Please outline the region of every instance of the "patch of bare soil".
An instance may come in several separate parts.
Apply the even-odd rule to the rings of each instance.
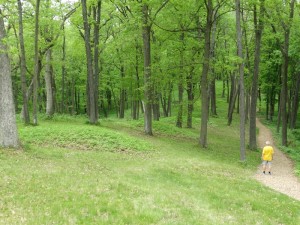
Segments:
[[[269,140],[273,147],[275,152],[274,157],[272,164],[272,175],[266,175],[262,173],[262,168],[260,165],[257,172],[255,175],[255,179],[267,186],[279,192],[287,195],[291,197],[300,201],[300,184],[299,179],[295,176],[293,164],[291,160],[275,146],[272,135],[270,130],[266,127],[257,119],[256,124],[259,129],[258,142],[258,146],[262,149],[264,146],[266,141]]]

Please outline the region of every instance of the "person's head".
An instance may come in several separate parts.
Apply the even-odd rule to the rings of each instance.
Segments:
[[[271,144],[270,141],[266,141],[266,145],[270,145]]]

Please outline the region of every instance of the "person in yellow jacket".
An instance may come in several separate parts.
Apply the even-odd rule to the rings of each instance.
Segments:
[[[262,154],[262,158],[263,162],[262,163],[263,167],[263,171],[264,175],[266,172],[266,168],[268,165],[268,172],[271,176],[271,164],[273,163],[271,163],[273,159],[274,150],[270,143],[270,141],[266,141],[266,145],[263,149]]]

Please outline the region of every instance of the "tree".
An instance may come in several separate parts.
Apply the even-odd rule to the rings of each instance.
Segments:
[[[258,82],[259,68],[260,60],[261,44],[262,34],[264,26],[264,10],[265,12],[264,0],[260,0],[260,6],[259,15],[257,15],[257,8],[255,4],[254,7],[254,19],[255,35],[255,39],[254,68],[252,82],[251,94],[250,113],[249,135],[249,148],[251,149],[255,149],[257,148],[256,139],[256,118],[257,104],[258,86]]]
[[[54,101],[55,95],[54,90],[55,88],[53,75],[52,56],[52,49],[48,49],[46,53],[46,57],[45,74],[45,78],[46,96],[46,114],[48,117],[52,117],[54,113],[55,109],[54,107],[55,107]]]
[[[87,7],[86,0],[81,0],[82,6],[82,13],[84,24],[84,37],[86,53],[87,71],[87,81],[88,79],[87,85],[88,107],[89,121],[92,125],[97,123],[97,117],[96,112],[97,106],[95,96],[96,91],[95,90],[95,83],[93,67],[93,61],[91,45],[90,40],[90,24],[89,26]]]
[[[283,59],[282,69],[281,71],[282,85],[281,94],[280,105],[282,124],[282,143],[283,147],[288,145],[287,140],[287,122],[288,124],[287,106],[286,106],[288,94],[288,89],[287,85],[288,81],[288,76],[289,54],[289,47],[290,31],[294,14],[294,8],[295,0],[291,0],[289,5],[290,7],[288,22],[289,23],[286,23],[282,22],[282,26],[284,31],[284,43],[282,48],[281,48]]]
[[[183,97],[184,89],[183,85],[184,81],[184,67],[183,69],[184,60],[185,42],[184,38],[185,36],[183,32],[180,35],[180,41],[182,44],[182,45],[179,52],[180,52],[180,61],[179,65],[180,67],[178,83],[178,99],[179,103],[178,106],[178,110],[176,126],[180,128],[182,128],[183,118]]]
[[[23,109],[23,115],[25,125],[30,123],[30,118],[29,114],[27,93],[26,74],[26,55],[25,50],[23,32],[24,34],[23,27],[23,12],[21,0],[18,0],[18,5],[19,25],[19,37],[20,53],[21,73],[21,85],[22,89]]]
[[[208,0],[206,6],[207,13],[206,18],[205,37],[205,41],[203,62],[203,66],[201,78],[201,104],[202,102],[201,111],[201,124],[200,139],[199,143],[201,147],[206,148],[207,146],[207,124],[209,116],[209,111],[208,106],[209,108],[208,95],[208,75],[210,63],[210,49],[211,33],[213,22],[213,4],[212,0]]]
[[[33,124],[36,125],[38,124],[38,119],[37,115],[38,107],[38,78],[40,69],[39,58],[39,44],[38,46],[39,40],[38,42],[39,36],[39,18],[40,4],[40,0],[36,0],[35,15],[35,35],[34,46],[35,52],[34,50],[35,57],[35,61],[34,59],[35,64],[34,69],[33,88]]]
[[[143,42],[144,64],[144,100],[145,98],[144,107],[144,129],[146,134],[148,135],[152,135],[152,112],[153,90],[153,83],[151,77],[151,39],[150,41],[151,28],[155,19],[155,18],[160,11],[168,4],[169,0],[165,0],[160,6],[155,13],[153,18],[150,18],[150,13],[149,6],[147,2],[142,3],[142,32]]]
[[[44,27],[44,38],[46,43],[47,43],[45,55],[46,60],[45,61],[45,79],[46,99],[46,114],[48,117],[52,117],[55,111],[55,83],[53,67],[52,62],[53,64],[52,49],[52,42],[54,38],[53,37],[53,25],[49,23]],[[46,7],[46,11],[49,12],[51,8],[51,1],[47,0],[45,1]],[[46,15],[46,19],[52,19],[52,18],[51,14],[50,16]]]
[[[12,89],[10,60],[7,52],[8,48],[5,43],[6,34],[4,22],[1,10],[0,11],[0,147],[18,147],[18,136],[15,115],[15,110],[14,106]]]
[[[150,38],[150,34],[151,28],[149,18],[149,7],[145,2],[142,7],[143,19],[143,39],[144,61],[144,96],[145,100],[144,105],[144,129],[146,134],[148,135],[152,135],[152,95],[153,89],[151,79],[151,51]]]
[[[95,109],[96,121],[98,121],[99,117],[99,102],[98,104],[99,98],[99,85],[100,67],[99,63],[100,59],[99,45],[100,39],[100,34],[99,36],[100,26],[101,15],[102,5],[102,0],[97,0],[97,4],[93,6],[94,29],[94,67],[95,93]]]
[[[237,43],[238,57],[240,57],[241,61],[239,64],[239,72],[240,78],[239,78],[240,98],[240,106],[239,104],[240,110],[240,158],[241,162],[246,160],[245,147],[245,103],[244,98],[245,100],[244,91],[244,67],[243,56],[242,35],[242,31],[240,21],[241,23],[240,12],[240,0],[235,0],[236,12],[236,21],[237,39]]]
[[[277,36],[277,42],[281,44],[280,50],[282,55],[281,76],[281,80],[280,103],[280,110],[278,124],[279,129],[279,125],[280,119],[282,123],[282,127],[281,131],[282,139],[281,141],[283,146],[287,146],[287,142],[288,114],[287,110],[288,96],[288,79],[289,57],[289,51],[290,33],[294,16],[294,12],[295,0],[291,0],[283,3],[283,9],[287,8],[285,12],[281,12],[282,8],[279,8],[280,4],[276,4],[275,6],[276,15],[278,16],[277,21],[271,21],[272,30]],[[278,36],[280,27],[282,28],[283,36],[283,42]],[[276,26],[274,22],[276,22],[281,25]],[[270,20],[270,15],[268,12],[268,17]],[[284,15],[289,15],[285,18]]]

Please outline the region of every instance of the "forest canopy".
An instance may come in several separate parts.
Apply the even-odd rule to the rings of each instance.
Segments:
[[[1,1],[1,16],[4,20],[7,35],[5,42],[9,49],[15,111],[21,114],[25,123],[38,124],[38,114],[45,114],[50,118],[56,114],[87,115],[91,124],[97,124],[101,118],[115,115],[121,119],[127,114],[134,120],[144,117],[144,129],[146,134],[152,135],[152,120],[157,120],[161,117],[176,115],[174,123],[177,127],[193,127],[193,114],[201,118],[200,146],[206,147],[207,131],[206,127],[209,116],[218,116],[216,98],[226,98],[228,103],[228,125],[232,123],[234,109],[238,111],[242,119],[249,120],[250,133],[249,144],[250,148],[256,149],[256,133],[255,122],[257,109],[264,109],[266,119],[277,122],[282,134],[282,145],[287,145],[287,130],[297,128],[300,80],[299,47],[300,18],[299,1],[263,0],[249,0],[239,1],[219,0],[187,1],[175,0],[76,0],[26,0]],[[222,96],[216,96],[216,83],[222,83]],[[201,109],[193,106],[200,101],[202,105]]]

